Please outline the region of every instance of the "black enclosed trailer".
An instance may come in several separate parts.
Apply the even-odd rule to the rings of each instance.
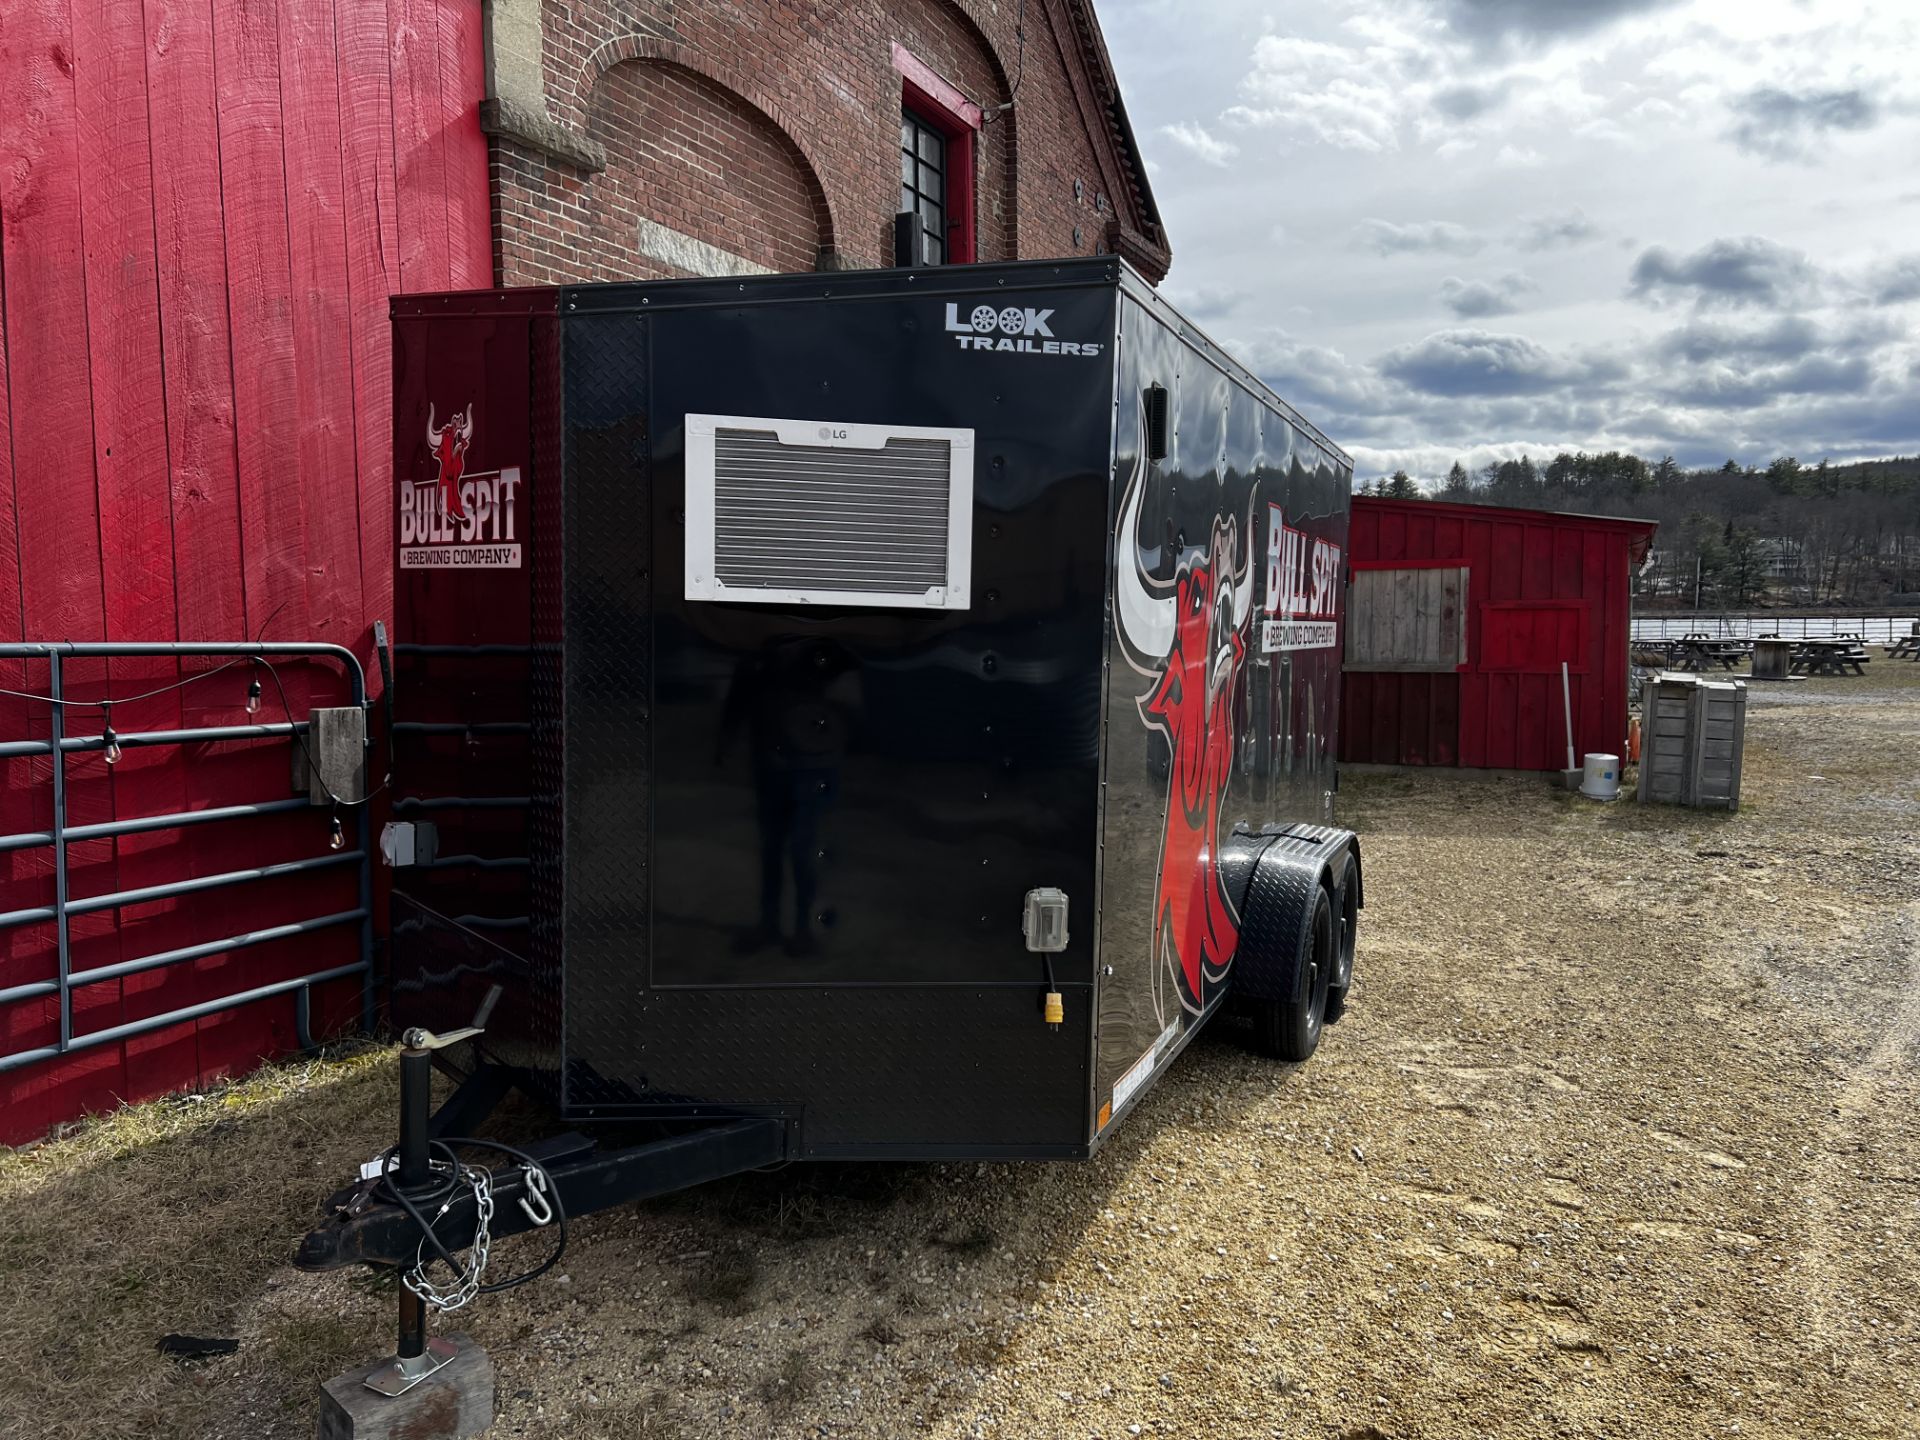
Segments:
[[[477,1058],[511,1067],[568,1119],[778,1116],[792,1157],[1084,1157],[1228,995],[1258,1010],[1267,1048],[1302,1058],[1345,993],[1360,886],[1357,847],[1331,821],[1351,467],[1347,457],[1111,256],[1085,260],[400,298],[394,303],[397,454],[394,829],[393,1006],[398,1024],[457,1026],[501,983]],[[1313,958],[1316,890],[1331,913],[1331,960]]]
[[[391,1012],[405,1035],[400,1144],[329,1201],[295,1258],[309,1270],[360,1262],[402,1268],[399,1354],[363,1387],[398,1395],[460,1353],[426,1336],[425,1313],[475,1294],[495,1239],[623,1201],[790,1159],[1085,1158],[1209,1017],[1226,1005],[1250,1012],[1261,1050],[1304,1060],[1347,1000],[1361,891],[1358,842],[1332,825],[1351,467],[1342,453],[1110,256],[1071,261],[413,297],[395,301],[397,627],[388,697]],[[460,1141],[511,1086],[531,1092],[576,1126],[504,1153],[497,1141]],[[426,1113],[433,1058],[465,1078],[438,1113]],[[328,1393],[348,1405],[363,1382],[344,1376]]]

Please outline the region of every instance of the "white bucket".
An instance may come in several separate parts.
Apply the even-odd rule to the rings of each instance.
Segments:
[[[1617,799],[1619,790],[1620,758],[1613,754],[1591,753],[1584,756],[1584,775],[1580,793],[1595,800],[1610,801]]]

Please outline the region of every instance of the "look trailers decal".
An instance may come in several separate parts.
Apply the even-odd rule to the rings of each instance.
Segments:
[[[470,402],[463,412],[455,412],[445,425],[436,425],[436,411],[430,406],[425,438],[437,470],[434,480],[400,482],[399,564],[402,570],[477,569],[521,569],[523,547],[517,542],[516,509],[522,476],[518,466],[471,474],[464,469],[474,432],[473,406]]]
[[[979,304],[963,317],[958,303],[949,302],[945,308],[945,330],[963,350],[1090,358],[1100,356],[1104,347],[1100,344],[1058,339],[1050,326],[1055,310],[1010,305],[998,308],[989,304]]]
[[[1268,618],[1262,623],[1262,653],[1328,649],[1338,645],[1338,608],[1341,579],[1341,547],[1285,525],[1281,505],[1270,504],[1264,609]]]

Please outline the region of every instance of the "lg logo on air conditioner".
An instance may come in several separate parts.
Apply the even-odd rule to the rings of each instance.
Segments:
[[[958,302],[946,304],[945,327],[961,349],[1039,355],[1094,357],[1102,353],[1102,344],[1056,340],[1049,323],[1055,311],[1008,305],[1000,308],[985,304],[976,306],[963,318]]]

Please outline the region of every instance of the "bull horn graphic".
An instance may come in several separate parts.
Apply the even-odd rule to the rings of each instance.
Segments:
[[[1235,575],[1232,596],[1232,625],[1236,632],[1244,626],[1251,611],[1253,592],[1253,565],[1252,560],[1256,495],[1250,493],[1245,527],[1236,538],[1230,526],[1229,537],[1237,545],[1244,542],[1244,552],[1239,555],[1240,565]]]
[[[426,433],[430,448],[437,448],[450,429],[461,440],[470,440],[472,429],[472,403],[463,412],[457,410],[447,426],[435,426],[435,406],[430,402],[429,418]]]
[[[1116,538],[1115,593],[1117,631],[1127,663],[1142,674],[1154,675],[1172,651],[1176,626],[1174,582],[1157,580],[1148,573],[1140,561],[1139,523],[1149,465],[1145,450],[1146,415],[1144,395],[1141,401],[1140,444],[1123,504]]]

